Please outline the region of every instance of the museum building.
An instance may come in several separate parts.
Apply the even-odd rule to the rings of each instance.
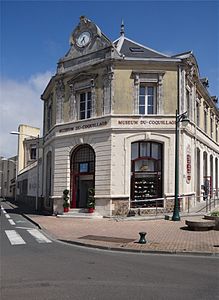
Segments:
[[[175,155],[179,157],[179,187],[180,207],[182,211],[203,201],[201,186],[208,181],[210,189],[210,198],[218,194],[218,165],[219,153],[218,134],[219,114],[217,106],[217,98],[209,95],[207,79],[200,78],[198,65],[195,57],[191,51],[171,56],[156,51],[131,40],[125,36],[124,25],[121,26],[120,37],[113,42],[103,33],[95,23],[82,16],[79,23],[70,36],[70,48],[66,55],[58,61],[57,72],[51,79],[41,97],[44,102],[44,114],[43,185],[44,207],[56,213],[62,212],[63,189],[70,189],[70,208],[75,209],[86,209],[89,188],[95,188],[96,211],[102,216],[127,215],[131,212],[135,214],[164,213],[172,211],[174,202]],[[175,130],[177,117],[186,113],[189,121],[185,128],[179,122],[179,152],[175,154]]]

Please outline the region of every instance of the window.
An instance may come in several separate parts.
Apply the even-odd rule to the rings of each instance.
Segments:
[[[191,118],[190,113],[190,93],[188,89],[186,91],[186,107],[187,115],[189,119]]]
[[[93,150],[90,146],[86,145],[85,145],[80,147],[78,147],[75,152],[72,161],[72,170],[76,173],[81,173],[94,172],[94,167],[95,155]]]
[[[139,90],[139,114],[145,115],[148,114],[156,114],[156,87],[152,85],[145,85],[141,84]]]
[[[217,143],[218,141],[218,123],[216,120],[215,127],[215,139]]]
[[[138,207],[146,207],[163,206],[162,194],[162,168],[163,146],[161,143],[140,141],[131,144],[131,165],[132,163],[131,172],[131,207],[137,208]]]
[[[35,160],[36,158],[36,146],[35,145],[31,145],[30,152],[30,158],[31,160]]]
[[[50,150],[47,154],[46,159],[46,206],[49,207],[52,205],[51,199],[50,198],[51,194],[52,178],[52,153]]]
[[[196,104],[196,124],[199,128],[200,124],[200,101],[197,97]]]
[[[207,119],[208,115],[207,106],[204,110],[204,130],[207,134]]]
[[[52,106],[53,105],[49,104],[47,110],[47,130],[49,130],[51,128],[52,124]]]
[[[87,91],[89,92],[85,92],[79,93],[79,118],[80,120],[85,119],[91,118],[92,106],[91,91]]]
[[[213,116],[211,116],[210,123],[210,133],[212,139],[213,137]]]

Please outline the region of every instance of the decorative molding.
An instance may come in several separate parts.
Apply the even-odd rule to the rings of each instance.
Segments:
[[[65,91],[65,87],[62,79],[61,79],[56,82],[55,93],[56,91],[56,123],[62,123],[63,121],[63,109],[64,101]]]
[[[105,73],[103,76],[103,115],[110,114],[111,112],[111,107],[112,89],[112,82],[114,79],[114,72],[112,66],[111,66],[107,68]]]
[[[134,114],[138,114],[139,98],[139,87],[141,83],[155,83],[157,88],[156,95],[157,114],[162,114],[163,112],[163,78],[166,72],[162,71],[157,71],[159,72],[133,72],[132,74],[134,81],[133,91],[134,95],[134,101],[133,106]]]

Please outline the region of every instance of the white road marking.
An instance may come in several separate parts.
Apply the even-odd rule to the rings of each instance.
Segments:
[[[6,214],[6,210],[5,212],[4,208],[2,208],[2,212],[5,214]]]
[[[11,225],[15,225],[15,223],[12,219],[8,219],[8,220]]]
[[[36,229],[29,229],[31,230],[26,230],[38,241],[36,242],[43,243],[50,243],[53,242],[46,237],[40,232]]]
[[[26,243],[18,233],[14,230],[5,230],[5,232],[9,240],[12,245],[17,245],[26,244]]]
[[[9,214],[6,213],[5,216],[6,218],[10,219],[11,218]]]
[[[23,220],[18,220],[17,223],[27,223],[27,221]]]
[[[22,227],[16,226],[17,229],[23,229],[28,230],[26,229],[31,229],[33,228],[26,227]]]

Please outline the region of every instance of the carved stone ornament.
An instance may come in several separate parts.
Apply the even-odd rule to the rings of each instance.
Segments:
[[[56,97],[59,99],[64,97],[65,88],[64,85],[63,80],[59,79],[61,80],[58,80],[56,84],[56,89],[55,87],[56,91]]]
[[[196,74],[195,73],[195,67],[194,62],[193,64],[190,60],[187,64],[188,64],[188,68],[186,72],[186,75],[189,81],[190,79],[191,83],[193,81]]]

